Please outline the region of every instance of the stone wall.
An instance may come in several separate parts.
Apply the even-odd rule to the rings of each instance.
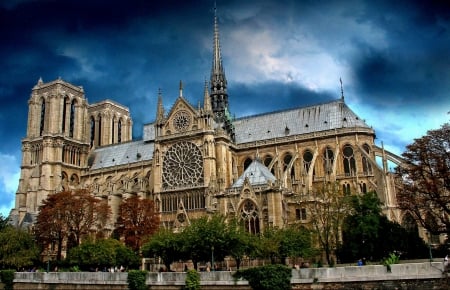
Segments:
[[[397,264],[391,266],[391,272],[387,271],[386,267],[381,265],[353,266],[330,268],[292,269],[292,288],[296,290],[313,289],[442,289],[450,289],[447,273],[441,262]],[[14,289],[42,289],[63,290],[67,289],[100,290],[127,290],[127,273],[83,272],[64,272],[38,273],[16,272],[14,283]],[[232,276],[233,272],[220,271],[216,272],[200,272],[202,290],[224,290],[228,289],[239,290],[252,290],[247,281],[241,280],[235,281]],[[186,274],[182,272],[150,272],[145,279],[149,289],[181,290],[184,285]]]

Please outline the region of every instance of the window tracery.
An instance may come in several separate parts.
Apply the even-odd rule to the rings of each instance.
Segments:
[[[191,187],[193,186],[200,185],[203,181],[203,159],[201,151],[196,145],[190,142],[179,142],[168,148],[163,160],[163,188]]]
[[[248,199],[243,202],[240,212],[240,217],[244,224],[245,228],[248,232],[252,234],[256,234],[260,232],[259,219],[259,214],[258,209],[254,202]]]
[[[351,176],[355,175],[356,171],[356,163],[355,161],[353,148],[349,145],[345,145],[343,149],[343,158],[344,172],[346,176]]]

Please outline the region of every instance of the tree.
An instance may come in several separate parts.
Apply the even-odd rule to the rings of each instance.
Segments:
[[[343,243],[337,252],[341,262],[353,262],[359,259],[364,258],[377,261],[387,257],[393,252],[405,258],[423,258],[427,256],[427,247],[416,231],[409,231],[396,222],[390,221],[381,213],[381,204],[376,194],[372,192],[359,196],[352,196],[352,213],[344,221],[342,234],[343,236]]]
[[[183,236],[179,233],[175,233],[168,229],[164,229],[160,228],[155,234],[151,236],[149,241],[144,244],[142,248],[142,252],[145,257],[153,257],[156,255],[162,259],[166,269],[170,269],[170,265],[175,261],[180,259],[184,259],[187,255],[183,251]]]
[[[288,226],[288,227],[282,229],[276,228],[267,228],[260,236],[256,243],[257,255],[262,258],[269,258],[272,264],[279,263],[284,263],[285,258],[289,257],[293,258],[298,257],[311,257],[315,252],[315,251],[311,244],[311,236],[310,231],[303,227]]]
[[[204,216],[196,220],[193,220],[190,226],[186,227],[182,233],[184,244],[184,252],[189,253],[196,270],[197,268],[197,263],[201,261],[211,261],[214,256],[215,261],[222,261],[225,256],[229,254],[230,245],[228,239],[228,232],[224,217],[220,215],[213,215],[212,217]]]
[[[323,184],[325,185],[315,194],[309,195],[305,203],[307,209],[309,214],[309,219],[311,222],[313,232],[319,243],[325,255],[328,264],[331,265],[335,263],[332,260],[332,255],[340,243],[340,234],[342,225],[345,218],[350,212],[351,207],[350,202],[350,196],[342,194],[338,183],[329,183],[331,182]]]
[[[343,226],[343,244],[339,251],[339,255],[342,262],[347,261],[354,261],[354,259],[364,258],[371,259],[373,258],[374,251],[377,246],[380,222],[381,211],[380,202],[375,192],[370,192],[362,195],[355,195],[351,196],[352,208],[352,214],[351,214],[345,218]]]
[[[116,231],[120,237],[124,239],[126,245],[133,249],[137,253],[143,244],[147,241],[149,237],[157,231],[159,226],[159,216],[154,203],[151,199],[141,198],[138,196],[133,196],[124,200],[119,207],[119,217],[116,223]]]
[[[227,238],[229,245],[229,255],[235,259],[236,263],[237,269],[239,269],[243,258],[246,256],[250,256],[254,251],[254,241],[255,236],[252,235],[240,224],[238,219],[232,219],[227,223],[228,238]]]
[[[32,235],[22,229],[18,229],[8,225],[7,227],[0,231],[0,264],[2,269],[19,269],[31,266],[38,261],[39,255],[39,250]]]
[[[118,241],[113,239],[101,239],[97,241],[89,240],[84,241],[78,246],[69,250],[67,257],[67,262],[72,265],[76,265],[84,270],[88,270],[108,268],[112,266],[122,266],[126,268],[136,268],[139,266],[140,258],[131,250]]]
[[[428,131],[426,135],[420,138],[414,140],[414,142],[406,147],[406,151],[402,155],[405,160],[405,164],[396,168],[396,172],[403,178],[403,182],[397,196],[398,204],[400,208],[411,213],[415,219],[419,223],[432,234],[436,234],[443,233],[450,234],[450,130],[450,126],[447,122],[440,129]]]
[[[64,191],[49,195],[43,202],[39,208],[39,212],[34,229],[35,237],[39,244],[45,248],[56,243],[57,249],[57,261],[61,260],[61,254],[64,242],[67,242],[67,250],[74,246],[78,246],[82,238],[88,236],[96,231],[99,232],[106,223],[110,212],[109,206],[105,203],[90,194],[90,192],[84,189],[80,189],[73,191]]]

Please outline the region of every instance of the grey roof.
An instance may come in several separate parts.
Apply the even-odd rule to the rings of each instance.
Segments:
[[[129,163],[134,163],[140,161],[144,161],[153,159],[154,143],[147,143],[141,140],[139,141],[131,142],[102,147],[95,149],[92,156],[89,158],[94,158],[92,165],[90,168],[91,170],[104,168],[114,166],[123,165]]]
[[[246,178],[248,178],[250,185],[262,185],[267,184],[276,180],[275,176],[270,172],[268,168],[259,161],[256,158],[248,167],[240,177],[233,183],[232,187],[234,188],[238,187],[242,187]]]
[[[238,144],[274,138],[284,137],[290,135],[296,135],[333,129],[347,127],[370,127],[361,119],[345,104],[343,100],[338,100],[330,102],[312,106],[281,111],[236,119],[233,123],[235,130],[236,143]]]
[[[155,123],[151,123],[147,124],[144,124],[143,129],[143,140],[146,141],[151,141],[155,140]]]

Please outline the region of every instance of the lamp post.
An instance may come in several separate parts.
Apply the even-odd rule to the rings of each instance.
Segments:
[[[214,263],[214,246],[211,246],[211,262],[212,260],[211,266],[211,270],[213,271],[215,270]]]
[[[430,264],[433,260],[432,256],[431,243],[431,232],[429,231],[427,232],[428,236],[428,244],[429,250]]]

